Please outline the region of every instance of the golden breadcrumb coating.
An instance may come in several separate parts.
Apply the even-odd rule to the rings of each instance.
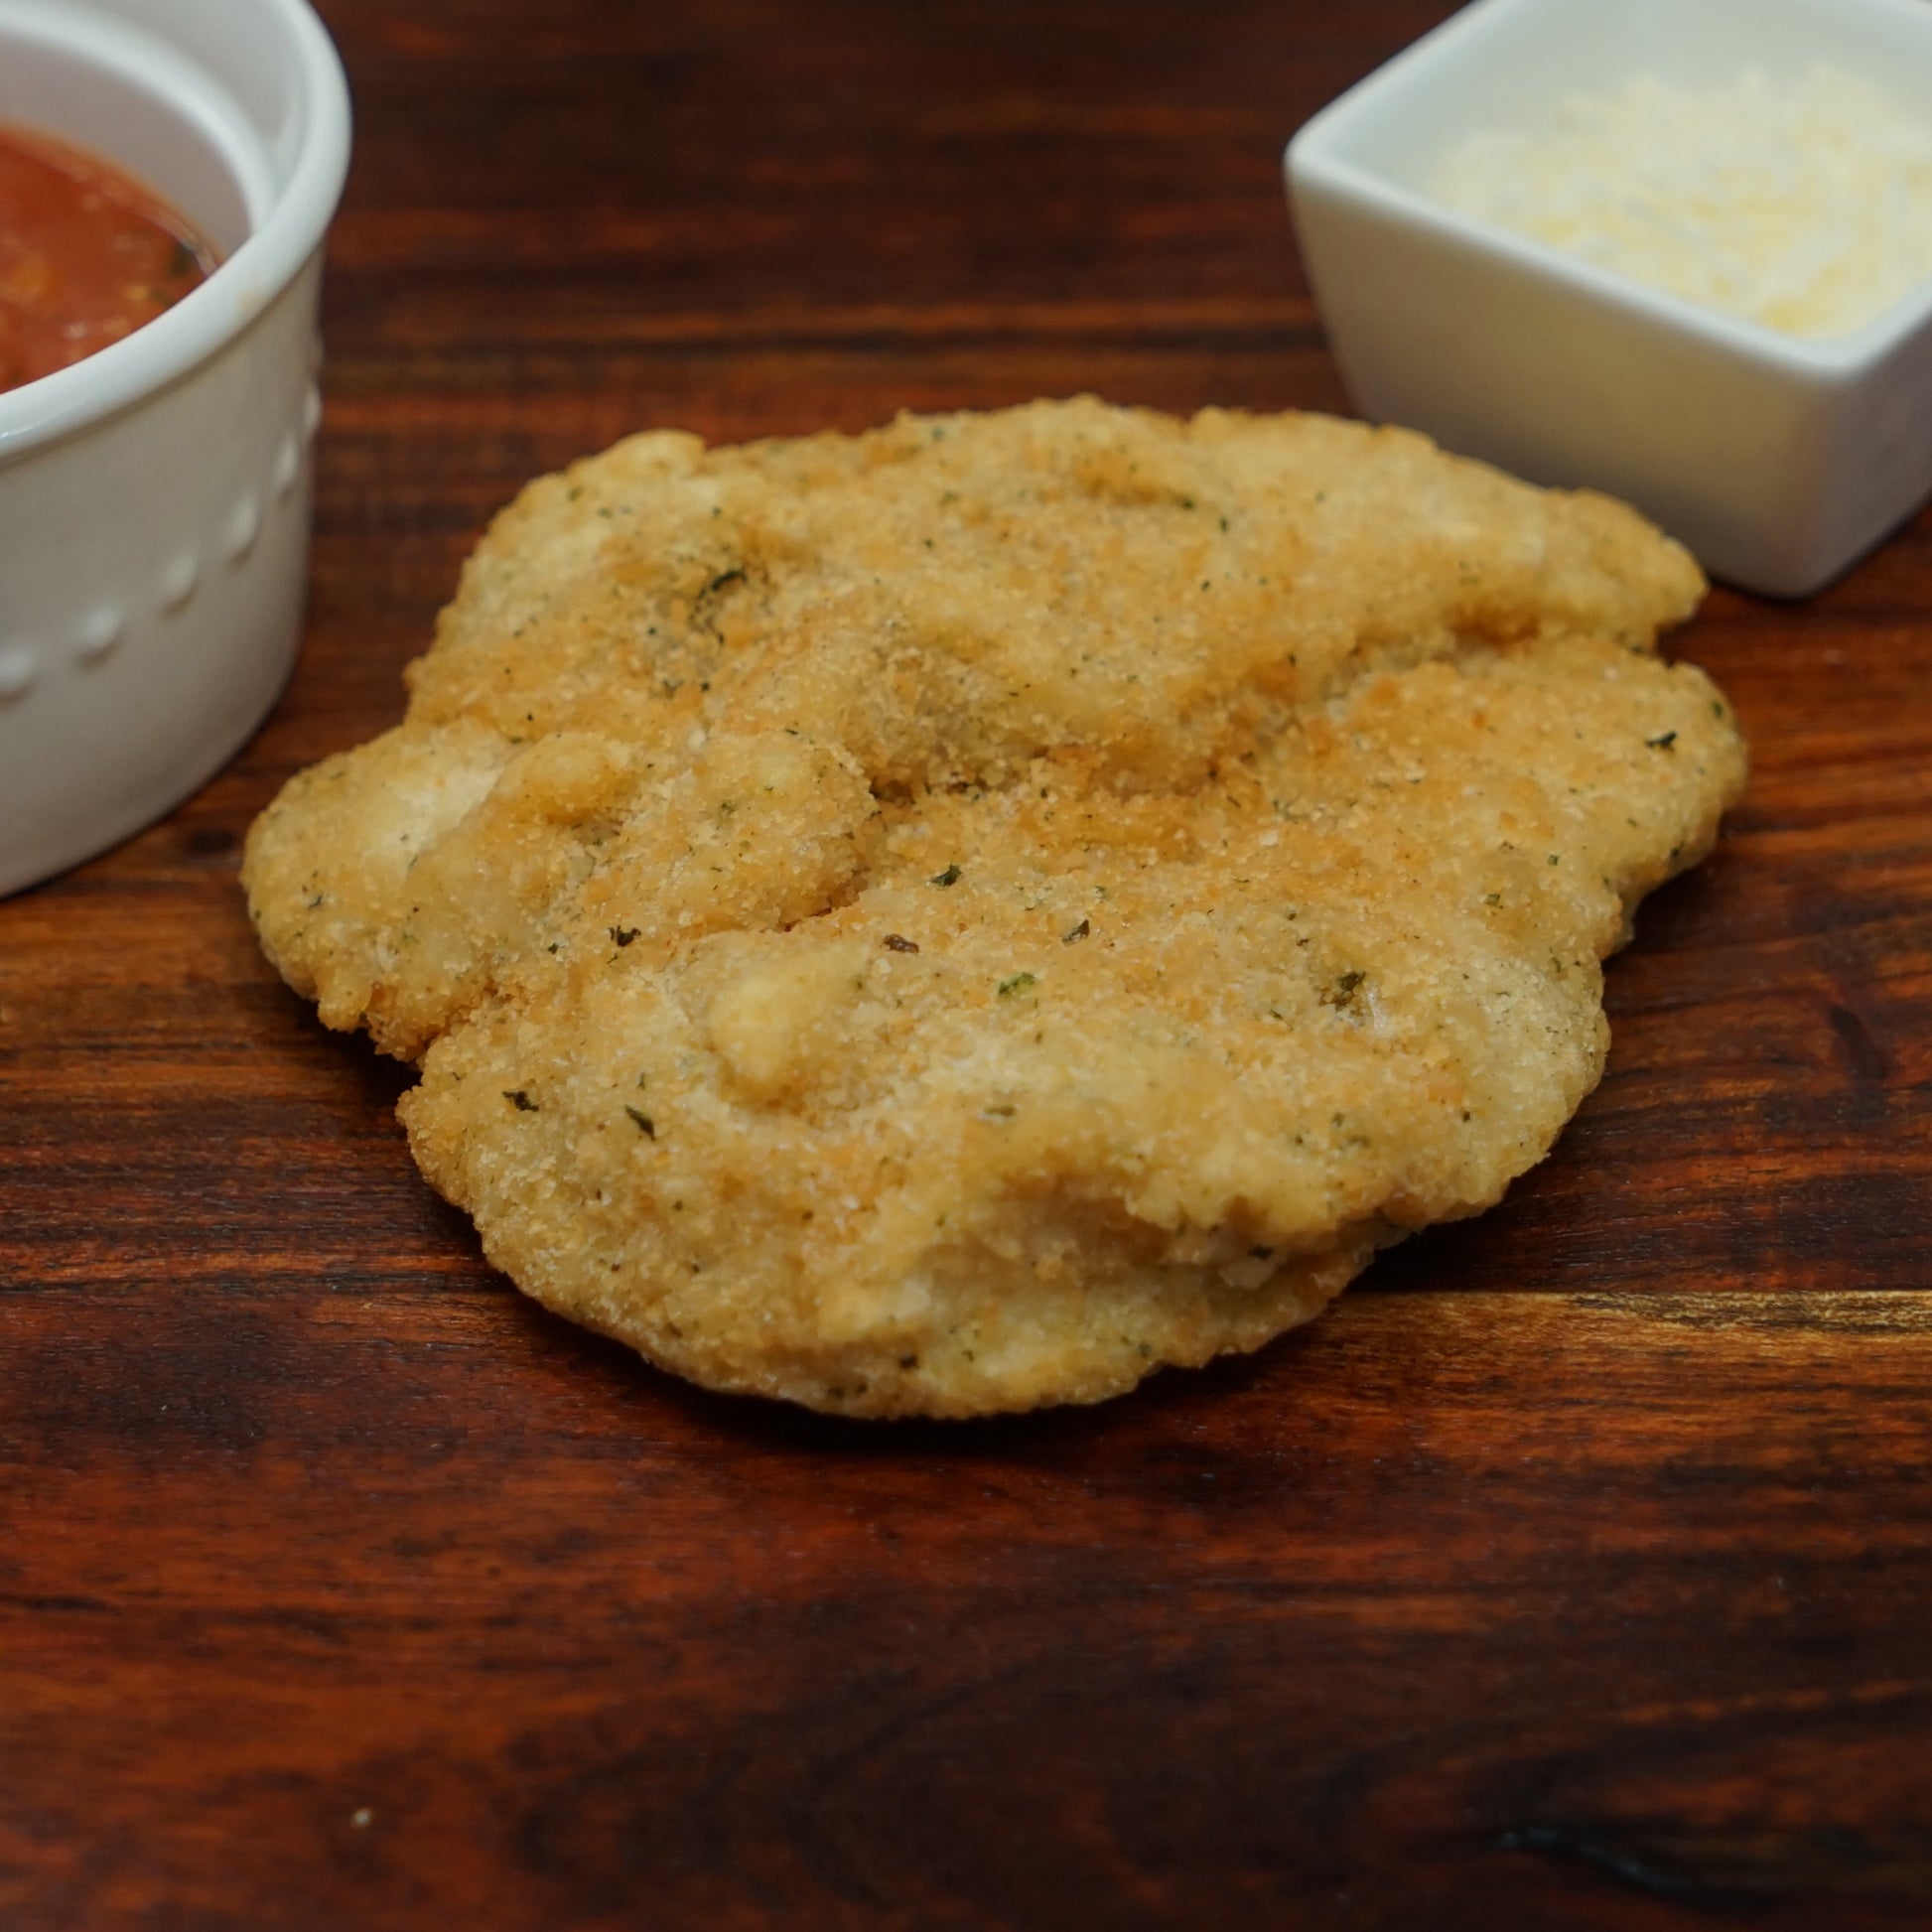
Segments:
[[[267,952],[324,1017],[424,1067],[400,1110],[424,1173],[477,1219],[488,1257],[542,1302],[702,1382],[856,1415],[967,1415],[1111,1396],[1160,1366],[1252,1347],[1317,1311],[1382,1244],[1428,1222],[1479,1211],[1543,1154],[1602,1069],[1601,966],[1642,895],[1704,854],[1744,776],[1742,742],[1707,678],[1655,655],[1655,634],[1693,610],[1703,585],[1687,554],[1607,498],[1537,491],[1397,430],[1208,410],[1187,423],[1084,400],[728,449],[652,433],[530,486],[490,529],[420,662],[403,726],[295,779],[252,831],[244,878]]]

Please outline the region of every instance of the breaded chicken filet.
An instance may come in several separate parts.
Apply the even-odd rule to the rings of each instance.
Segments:
[[[1727,705],[1699,670],[1659,659],[1655,635],[1693,611],[1703,585],[1688,555],[1615,502],[1535,490],[1405,434],[1306,416],[1172,419],[1083,400],[731,449],[652,433],[528,487],[472,558],[396,731],[298,776],[253,829],[245,885],[269,956],[324,1018],[423,1066],[400,1111],[428,1179],[476,1217],[488,1257],[541,1302],[703,1383],[850,1414],[962,1416],[1114,1395],[1160,1366],[1252,1347],[1317,1312],[1381,1246],[1429,1222],[1477,1212],[1546,1152],[1604,1064],[1600,967],[1645,893],[1707,852],[1745,767]]]

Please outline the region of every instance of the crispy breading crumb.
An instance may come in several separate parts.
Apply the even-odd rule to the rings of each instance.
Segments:
[[[1534,490],[1406,434],[1305,416],[1168,418],[1082,399],[982,416],[905,417],[881,432],[708,450],[688,435],[646,434],[524,491],[471,559],[397,731],[297,777],[253,829],[244,877],[265,948],[325,1018],[424,1066],[400,1110],[424,1173],[477,1219],[489,1257],[542,1302],[702,1382],[855,1415],[965,1415],[1111,1396],[1160,1366],[1252,1347],[1319,1311],[1381,1245],[1431,1221],[1479,1211],[1543,1154],[1602,1068],[1601,967],[1643,894],[1704,854],[1744,775],[1742,741],[1710,681],[1653,650],[1703,589],[1689,556],[1614,502]]]

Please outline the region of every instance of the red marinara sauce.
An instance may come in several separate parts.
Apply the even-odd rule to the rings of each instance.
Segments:
[[[211,248],[177,211],[113,168],[84,153],[36,133],[0,127],[0,389],[10,389],[68,366],[124,338],[177,303],[211,272],[216,260]]]

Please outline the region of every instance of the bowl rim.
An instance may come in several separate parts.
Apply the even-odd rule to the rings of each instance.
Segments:
[[[78,362],[0,394],[0,464],[75,434],[163,389],[224,348],[289,287],[320,245],[339,203],[346,176],[350,141],[350,108],[346,79],[335,45],[308,0],[250,0],[279,23],[296,58],[304,132],[293,170],[260,223],[206,281],[160,317]]]
[[[1525,15],[1551,0],[1473,0],[1320,108],[1290,139],[1284,153],[1284,171],[1292,194],[1311,186],[1556,284],[1651,323],[1702,339],[1710,345],[1809,381],[1840,381],[1866,371],[1932,323],[1932,276],[1925,277],[1858,329],[1819,339],[1791,335],[1643,284],[1535,239],[1461,212],[1337,151],[1338,145],[1381,108],[1384,89],[1426,70],[1443,53],[1473,32],[1505,31],[1510,16]],[[1932,29],[1932,7],[1910,0],[1832,0],[1833,5],[1857,4],[1897,17],[1911,7],[1913,19]]]

